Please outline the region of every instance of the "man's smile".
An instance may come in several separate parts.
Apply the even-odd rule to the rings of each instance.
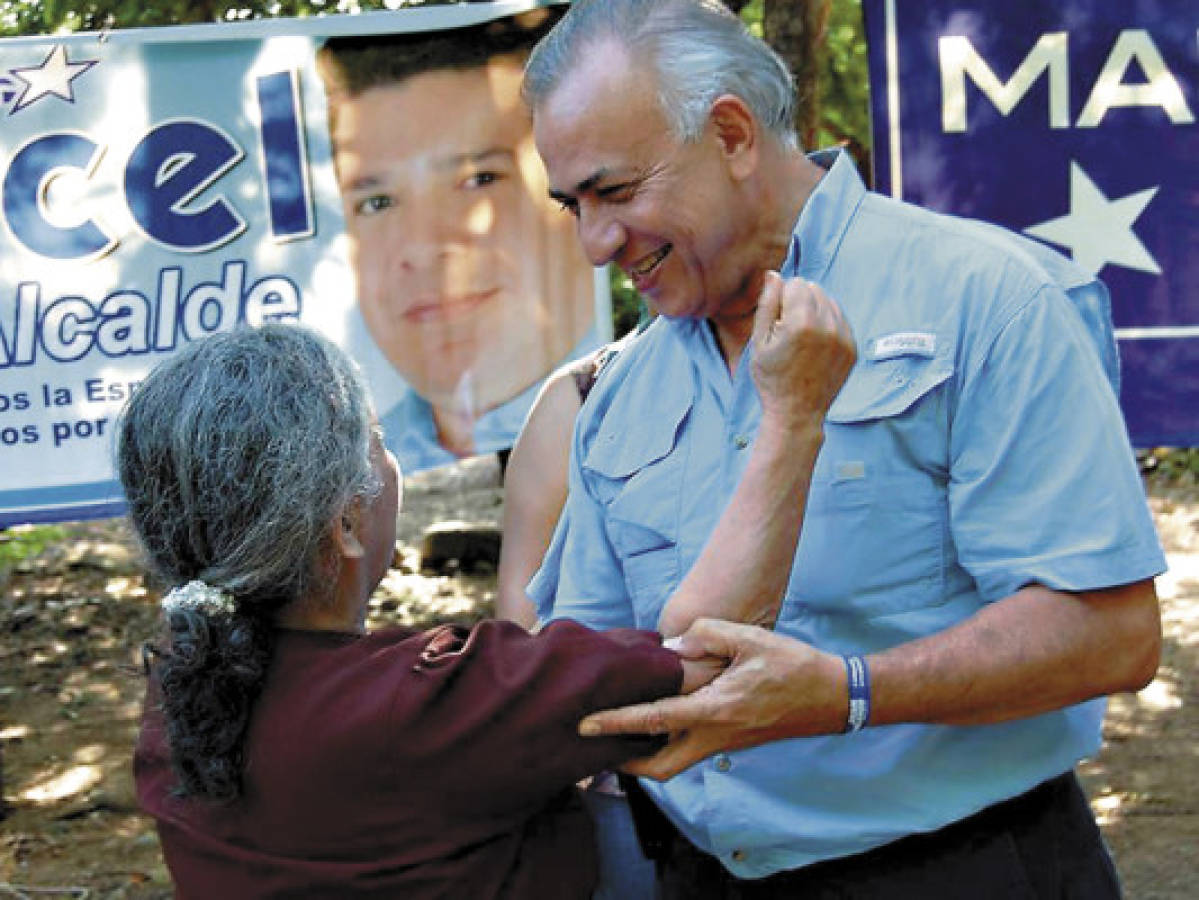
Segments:
[[[635,278],[644,278],[664,260],[673,247],[668,243],[658,250],[642,258],[628,268],[628,274]]]

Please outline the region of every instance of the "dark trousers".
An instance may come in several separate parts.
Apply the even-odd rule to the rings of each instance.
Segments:
[[[782,897],[815,900],[1039,900],[1117,900],[1121,895],[1118,877],[1084,795],[1072,772],[1045,782],[1025,794],[996,805],[935,832],[913,835],[867,852],[783,872],[762,879],[744,880],[732,876],[717,859],[695,848],[659,814],[657,823],[647,822],[643,805],[650,802],[642,791],[634,804],[640,833],[656,863],[661,900],[775,900]]]

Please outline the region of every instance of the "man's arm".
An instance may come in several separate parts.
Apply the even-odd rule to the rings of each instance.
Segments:
[[[663,635],[678,635],[700,616],[770,625],[777,615],[790,574],[814,464],[823,439],[823,418],[851,369],[856,355],[852,335],[837,306],[814,284],[797,279],[786,280],[769,271],[754,320],[752,340],[752,369],[762,406],[762,417],[749,461],[735,491],[698,560],[663,607],[658,626]]]
[[[1160,619],[1152,579],[1090,592],[1067,593],[1032,584],[949,629],[866,657],[872,684],[871,725],[916,722],[959,725],[995,723],[1042,713],[1106,694],[1141,689],[1153,678],[1161,651]],[[676,649],[685,657],[718,656],[729,660],[729,668],[713,682],[692,695],[596,714],[580,723],[582,734],[672,733],[672,741],[654,757],[629,765],[628,772],[663,779],[718,751],[740,749],[779,739],[843,732],[849,703],[844,661],[797,640],[759,628],[703,619],[679,639]]]
[[[982,724],[1035,715],[1110,693],[1139,690],[1153,679],[1160,658],[1161,638],[1160,614],[1152,579],[1090,592],[1067,593],[1032,584],[948,631],[878,654],[872,669],[876,725],[904,721],[924,721],[959,725]]]

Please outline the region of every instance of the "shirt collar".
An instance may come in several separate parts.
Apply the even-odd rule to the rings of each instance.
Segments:
[[[403,395],[381,419],[387,445],[396,456],[405,475],[425,469],[457,462],[458,458],[440,444],[437,437],[431,404],[410,387],[406,387]],[[472,430],[474,443],[479,455],[512,446],[544,381],[543,377],[509,400],[483,414],[475,423]],[[604,341],[597,324],[593,325],[562,362],[574,360],[602,345]]]
[[[780,273],[787,277],[801,276],[810,280],[819,281],[829,266],[843,237],[866,194],[866,189],[849,154],[841,149],[815,151],[807,156],[809,160],[825,169],[826,173],[805,202],[793,231],[790,248]]]

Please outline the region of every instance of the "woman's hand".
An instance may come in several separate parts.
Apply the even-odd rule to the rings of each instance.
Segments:
[[[684,695],[689,694],[706,685],[718,676],[728,665],[729,660],[718,656],[708,655],[704,655],[694,658],[681,657],[681,661],[683,668],[683,679],[679,694]],[[675,638],[665,642],[664,646],[670,649],[675,649],[679,639]]]
[[[753,324],[751,372],[762,403],[764,422],[773,422],[789,430],[820,429],[825,415],[848,375],[856,358],[856,348],[850,328],[836,303],[816,284],[799,278],[783,279],[777,272],[768,271]]]

